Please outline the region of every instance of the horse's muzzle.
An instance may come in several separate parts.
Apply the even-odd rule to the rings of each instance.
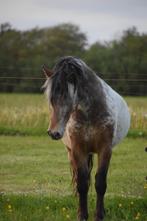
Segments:
[[[62,138],[62,134],[61,134],[57,131],[53,132],[50,130],[47,131],[47,132],[50,137],[55,140],[58,140]]]

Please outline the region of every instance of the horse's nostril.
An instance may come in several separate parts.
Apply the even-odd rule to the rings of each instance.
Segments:
[[[62,135],[58,132],[51,132],[51,130],[48,130],[47,132],[48,134],[51,138],[56,140],[61,139]]]
[[[52,136],[52,138],[57,140],[61,138],[62,137],[60,133],[58,132],[54,132]]]

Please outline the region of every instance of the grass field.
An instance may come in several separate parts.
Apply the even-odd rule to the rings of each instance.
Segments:
[[[76,221],[77,200],[72,191],[71,178],[69,164],[66,151],[62,143],[50,140],[45,133],[48,126],[48,108],[47,103],[43,95],[9,94],[0,94],[0,187],[0,221]],[[120,145],[113,150],[113,155],[108,176],[108,187],[106,195],[106,211],[107,215],[105,221],[135,221],[133,220],[147,221],[147,183],[146,179],[147,173],[147,154],[144,150],[147,145],[147,115],[147,97],[135,98],[127,97],[126,99],[129,105],[132,116],[132,122],[130,134]],[[95,161],[92,176],[92,184],[89,193],[89,204],[90,216],[89,221],[93,221],[93,216],[95,204],[94,176],[96,168],[96,158]]]
[[[65,196],[56,198],[54,197],[38,196],[22,195],[18,196],[17,194],[13,196],[2,196],[0,199],[0,209],[1,207],[0,220],[3,221],[77,221],[76,215],[76,211],[77,203],[73,196]],[[105,202],[106,206],[106,211],[107,215],[104,221],[133,221],[137,220],[142,221],[146,221],[146,210],[147,208],[145,199],[134,199],[128,198],[117,197],[113,198],[106,198]],[[95,206],[95,200],[92,196],[89,201],[90,209],[90,215],[88,221],[93,221],[93,214]]]
[[[7,221],[20,220],[18,221],[29,220],[36,220],[40,221],[45,220],[53,221],[76,220],[76,209],[77,203],[72,191],[71,178],[68,160],[66,155],[66,150],[60,142],[51,141],[48,137],[40,136],[27,136],[23,137],[19,136],[0,136],[0,188],[1,194],[0,207],[1,211],[0,216],[0,220]],[[107,217],[106,221],[118,221],[118,216],[120,221],[125,220],[131,221],[137,219],[144,221],[146,221],[147,197],[147,184],[145,180],[146,175],[146,163],[147,157],[144,150],[146,143],[146,138],[140,138],[134,139],[132,138],[127,138],[114,150],[108,177],[108,187],[106,197]],[[93,174],[92,185],[89,192],[90,204],[90,220],[92,221],[95,200],[94,179],[94,174]],[[93,173],[95,172],[96,167],[94,165]]]
[[[47,127],[48,127],[49,115],[47,102],[44,95],[18,94],[0,94],[0,134],[7,135],[14,135],[18,134],[23,135],[45,135]],[[147,97],[125,97],[126,100],[129,106],[132,118],[131,123],[131,129],[129,133],[130,136],[147,136]]]

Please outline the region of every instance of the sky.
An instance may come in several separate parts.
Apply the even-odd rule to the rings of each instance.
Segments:
[[[143,32],[147,33],[147,0],[0,0],[0,23],[9,22],[11,23],[12,27],[22,30],[30,29],[36,27],[46,27],[64,23],[72,23],[79,26],[81,31],[85,33],[88,38],[88,42],[91,44],[97,41],[108,41],[121,37],[122,31],[134,26],[138,29],[139,32]]]

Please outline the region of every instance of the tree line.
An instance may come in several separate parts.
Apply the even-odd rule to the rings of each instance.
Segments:
[[[147,95],[147,33],[139,33],[135,27],[130,28],[122,32],[121,37],[108,42],[96,42],[89,46],[86,34],[82,32],[78,26],[69,23],[65,24],[61,24],[53,27],[39,28],[34,28],[30,30],[22,31],[15,29],[8,23],[4,23],[0,25],[0,92],[33,92],[37,93],[41,91],[40,88],[44,80],[39,78],[43,77],[41,70],[44,63],[50,68],[52,68],[58,58],[62,56],[70,55],[79,57],[85,61],[100,77],[104,79],[115,89],[119,92],[125,95]]]

